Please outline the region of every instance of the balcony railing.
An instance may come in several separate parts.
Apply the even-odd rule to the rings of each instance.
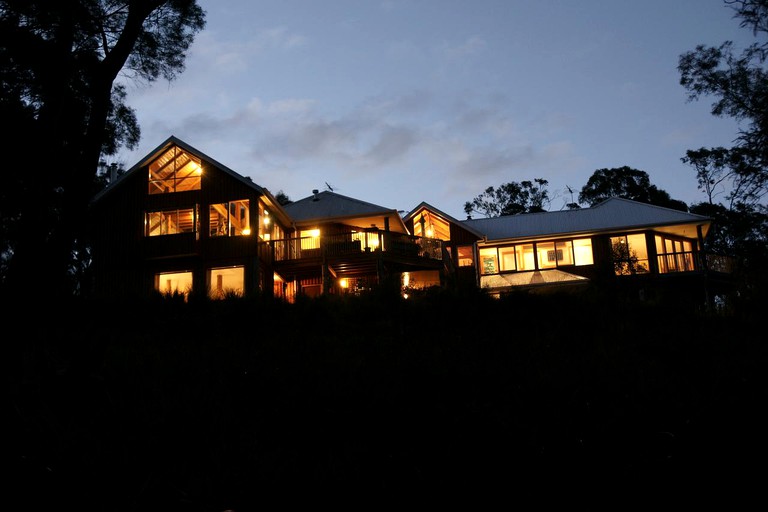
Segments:
[[[274,261],[284,261],[320,257],[339,257],[381,252],[394,256],[409,258],[417,258],[442,259],[442,240],[384,231],[371,230],[340,233],[322,236],[281,239],[272,241]]]
[[[734,263],[731,257],[708,253],[678,252],[676,253],[662,254],[657,256],[659,273],[668,273],[698,271],[705,270],[724,273],[732,273]]]
[[[661,254],[657,256],[658,268],[660,274],[679,272],[688,272],[701,269],[703,268],[700,266],[696,267],[696,259],[693,252],[679,252],[673,253]]]

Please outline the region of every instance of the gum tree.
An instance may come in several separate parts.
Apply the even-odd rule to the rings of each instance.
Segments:
[[[70,294],[74,289],[73,268],[87,248],[85,228],[88,202],[98,187],[97,170],[102,156],[115,154],[120,147],[134,148],[141,136],[134,113],[125,103],[125,89],[114,82],[120,73],[147,83],[163,78],[170,81],[183,71],[186,53],[195,35],[205,26],[205,12],[192,0],[0,0],[0,114],[12,133],[3,140],[3,154],[10,172],[2,194],[0,233],[2,237],[0,268],[4,292],[19,294]]]

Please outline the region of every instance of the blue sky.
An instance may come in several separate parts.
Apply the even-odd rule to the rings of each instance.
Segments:
[[[129,168],[172,134],[262,186],[298,200],[330,185],[335,192],[406,212],[424,201],[459,219],[465,218],[463,206],[489,186],[540,178],[549,180],[550,210],[559,210],[574,197],[596,169],[628,166],[648,172],[652,183],[687,203],[703,201],[692,169],[680,161],[687,149],[730,145],[739,128],[733,120],[710,115],[711,99],[687,103],[685,90],[679,84],[678,57],[698,44],[718,45],[732,39],[739,49],[754,40],[722,0],[348,0],[265,0],[198,0],[207,15],[207,28],[197,36],[188,54],[185,71],[174,82],[129,83],[128,104],[135,109],[143,133],[140,147],[117,158]]]

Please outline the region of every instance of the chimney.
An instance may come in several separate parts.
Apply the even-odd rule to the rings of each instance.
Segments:
[[[319,199],[318,194],[319,190],[317,189],[313,189],[312,194],[313,192],[314,196],[313,201],[318,201]]]

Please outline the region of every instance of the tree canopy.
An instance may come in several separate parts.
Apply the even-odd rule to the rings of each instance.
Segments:
[[[100,185],[97,172],[102,156],[115,154],[122,146],[132,149],[139,140],[140,132],[134,113],[125,103],[126,89],[115,82],[120,72],[131,78],[149,83],[161,78],[172,80],[183,71],[187,51],[195,34],[205,26],[205,12],[192,0],[0,0],[0,116],[14,130],[3,142],[3,154],[14,170],[12,178],[6,182],[2,194],[1,219],[0,276],[3,290],[16,293],[69,293],[75,285],[73,273],[88,251],[86,224],[87,204]]]
[[[679,57],[680,84],[688,91],[688,102],[712,97],[711,112],[716,117],[730,117],[739,123],[738,133],[731,147],[701,148],[687,151],[682,161],[694,167],[699,189],[706,194],[707,201],[691,206],[691,212],[707,215],[714,219],[714,233],[706,240],[707,250],[722,252],[739,257],[738,273],[741,282],[740,297],[763,296],[768,286],[764,271],[768,256],[768,209],[765,203],[768,181],[768,72],[766,65],[768,45],[764,38],[768,33],[768,0],[724,0],[732,9],[740,27],[751,31],[756,40],[738,53],[731,41],[726,41],[716,47],[702,44]]]
[[[526,213],[544,212],[549,204],[549,195],[547,189],[548,181],[538,177],[532,181],[512,182],[503,184],[496,188],[492,186],[488,187],[471,201],[465,203],[464,210],[470,218],[473,213],[479,213],[487,217],[493,217]]]
[[[716,47],[700,44],[693,50],[679,56],[680,84],[688,91],[688,102],[712,96],[711,112],[714,116],[734,118],[741,125],[733,147],[690,150],[682,160],[696,168],[699,187],[704,190],[711,202],[716,191],[725,192],[725,200],[729,203],[759,204],[765,196],[768,183],[768,78],[766,67],[768,52],[768,42],[756,41],[737,53],[732,41],[726,41]],[[768,35],[768,0],[724,0],[734,11],[734,18],[740,19],[740,27],[749,29],[756,38]]]
[[[689,211],[685,202],[670,198],[669,193],[651,184],[648,172],[624,166],[617,168],[605,168],[596,170],[579,193],[579,202],[593,206],[611,197],[618,197],[683,211]]]

